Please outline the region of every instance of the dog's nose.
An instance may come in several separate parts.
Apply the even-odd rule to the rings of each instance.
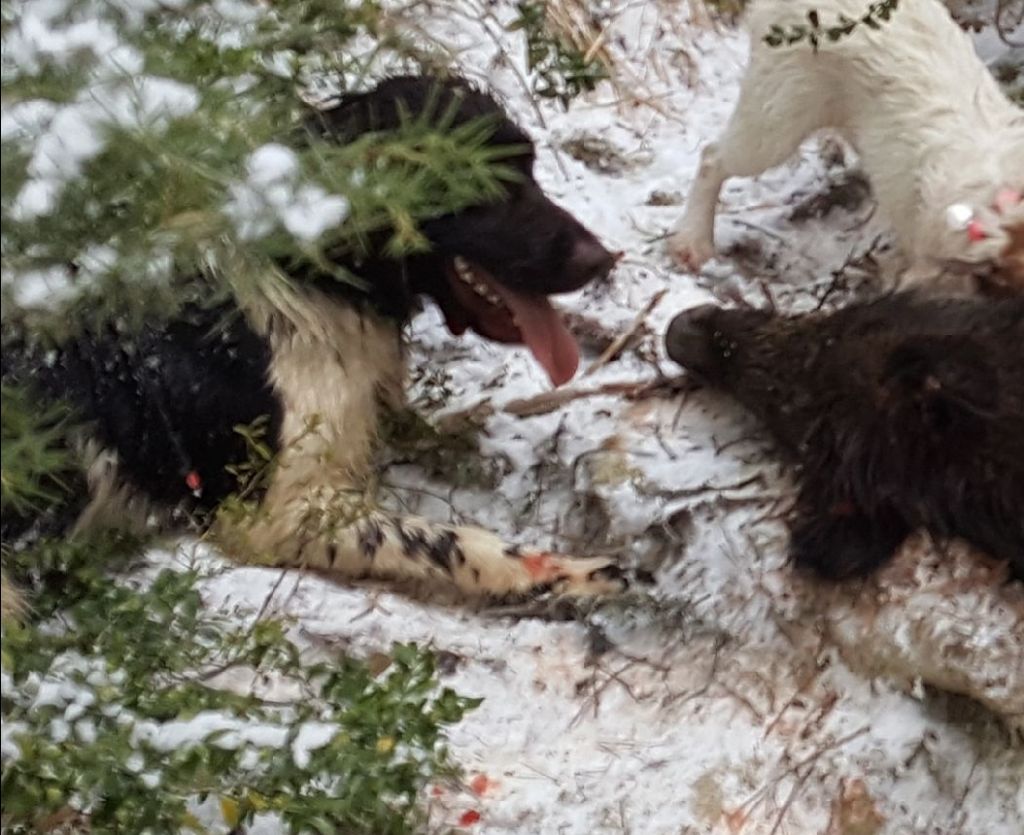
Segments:
[[[670,324],[666,332],[665,341],[666,352],[671,359],[680,365],[689,369],[698,370],[708,367],[714,359],[711,342],[711,331],[708,326],[710,315],[719,309],[714,305],[708,304],[686,310],[677,315]]]
[[[582,283],[591,280],[607,276],[616,262],[615,256],[603,247],[595,238],[581,238],[575,245],[567,265],[568,274],[575,280]]]

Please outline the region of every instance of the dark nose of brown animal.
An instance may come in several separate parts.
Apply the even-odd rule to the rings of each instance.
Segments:
[[[711,332],[707,325],[709,315],[718,309],[714,304],[700,306],[683,311],[674,318],[667,329],[665,340],[666,352],[672,360],[686,368],[693,370],[700,370],[709,366],[714,360],[711,342]]]
[[[602,246],[596,239],[587,237],[578,240],[567,263],[567,274],[574,285],[581,286],[589,281],[607,276],[616,262],[616,257]]]

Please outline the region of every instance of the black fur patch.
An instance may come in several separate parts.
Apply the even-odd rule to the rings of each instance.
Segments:
[[[453,560],[461,564],[465,562],[465,557],[458,543],[458,535],[453,531],[444,531],[426,544],[426,553],[431,562],[449,573],[453,570]]]
[[[450,575],[453,570],[453,560],[461,564],[465,562],[465,557],[458,543],[458,535],[453,531],[447,530],[433,537],[428,533],[415,528],[404,528],[399,521],[392,519],[392,525],[401,544],[403,554],[410,558],[426,557],[430,562]]]
[[[28,382],[44,400],[66,399],[104,447],[117,452],[120,476],[155,501],[171,505],[184,502],[208,510],[239,486],[226,467],[247,461],[248,447],[234,426],[252,424],[259,418],[268,418],[266,441],[276,448],[282,415],[280,404],[266,379],[271,350],[231,305],[205,309],[191,305],[170,324],[145,328],[135,335],[112,329],[99,333],[89,332],[44,360],[44,348],[16,337],[3,342],[4,382]],[[184,477],[193,469],[202,481],[202,496],[194,496]]]
[[[377,553],[384,541],[385,536],[382,528],[376,521],[366,521],[359,526],[359,535],[358,542],[361,553],[367,558],[372,559]]]
[[[401,546],[402,554],[413,559],[423,553],[426,549],[426,540],[423,532],[415,528],[408,529],[404,528],[398,519],[392,519],[391,522]]]
[[[592,571],[586,576],[590,580],[625,580],[625,572],[617,565],[611,564]]]
[[[834,579],[864,574],[887,561],[909,532],[922,527],[938,538],[960,537],[997,559],[1007,560],[1018,578],[1024,573],[1024,297],[995,300],[979,298],[929,299],[906,292],[851,306],[833,313],[785,317],[754,310],[726,310],[708,306],[681,313],[671,324],[665,342],[670,357],[730,393],[761,418],[797,464],[800,488],[793,528],[793,556],[798,562]]]

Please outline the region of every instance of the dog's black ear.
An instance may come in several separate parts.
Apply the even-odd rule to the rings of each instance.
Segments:
[[[912,437],[915,432],[926,433],[927,437],[944,436],[952,442],[962,443],[983,430],[989,417],[997,407],[999,395],[999,377],[982,344],[968,336],[915,336],[904,339],[890,352],[882,372],[882,404],[891,419],[897,423],[900,437]]]
[[[460,120],[461,111],[467,108],[467,100],[487,98],[459,77],[421,76],[396,76],[385,79],[368,92],[344,94],[338,102],[315,112],[307,124],[307,129],[315,135],[341,142],[347,142],[367,133],[396,130],[406,123],[422,118],[442,129]]]

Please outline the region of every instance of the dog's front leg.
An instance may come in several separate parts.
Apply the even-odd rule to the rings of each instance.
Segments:
[[[719,194],[727,176],[722,165],[718,145],[712,142],[702,150],[698,170],[686,201],[685,213],[668,239],[667,248],[670,255],[680,266],[695,271],[714,256],[714,222]]]
[[[577,597],[605,595],[623,591],[629,585],[615,561],[605,557],[577,558],[540,549],[525,548],[507,544],[494,534],[474,527],[437,524],[419,517],[395,515],[368,509],[342,523],[331,523],[322,513],[315,516],[296,508],[294,513],[262,518],[247,534],[246,550],[259,556],[260,561],[282,566],[304,567],[352,578],[374,578],[390,581],[453,587],[467,597],[501,598],[550,592]]]
[[[725,181],[732,177],[757,175],[783,162],[792,155],[807,136],[831,123],[830,91],[819,82],[813,65],[803,66],[809,59],[794,51],[783,55],[755,39],[750,63],[741,85],[739,98],[727,125],[718,140],[703,147],[696,175],[687,198],[684,216],[667,242],[668,254],[682,267],[695,271],[714,255],[714,222],[719,194]]]

